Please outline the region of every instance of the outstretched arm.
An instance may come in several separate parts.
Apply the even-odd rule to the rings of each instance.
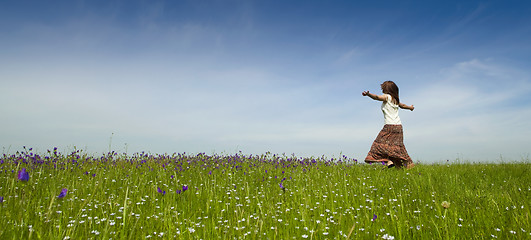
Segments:
[[[382,101],[386,101],[386,97],[382,95],[381,96],[373,94],[368,91],[366,91],[362,92],[363,97],[364,96],[368,96],[374,100]]]
[[[414,106],[413,105],[409,106],[403,103],[401,103],[400,102],[399,107],[403,109],[408,109],[412,111],[414,110]]]

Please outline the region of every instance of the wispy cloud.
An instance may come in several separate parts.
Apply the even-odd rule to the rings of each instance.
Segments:
[[[415,148],[422,149],[443,148],[447,149],[439,152],[441,159],[452,154],[447,151],[463,154],[467,158],[473,159],[488,158],[493,159],[492,151],[497,151],[513,158],[517,158],[526,152],[513,152],[505,149],[515,149],[514,146],[521,146],[527,136],[531,131],[524,130],[523,124],[530,113],[527,109],[521,109],[518,102],[524,100],[531,92],[531,79],[528,74],[498,64],[494,61],[473,59],[469,61],[458,63],[451,67],[441,71],[439,78],[425,84],[417,94],[411,97],[411,101],[417,102],[414,117],[406,119],[410,126],[409,138]],[[419,150],[418,154],[438,158],[428,151]]]

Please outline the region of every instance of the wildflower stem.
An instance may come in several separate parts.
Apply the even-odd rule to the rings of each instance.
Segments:
[[[348,235],[346,239],[350,239],[350,237],[354,229],[356,224],[354,223],[350,230]]]
[[[124,207],[123,212],[123,228],[121,229],[125,229],[126,227],[126,215],[127,205],[127,201],[128,191],[129,187],[126,188],[126,193],[125,195],[123,207]]]
[[[51,209],[55,199],[55,197],[52,197],[51,200],[51,202],[50,202],[46,216],[48,216],[49,218],[51,211]]]

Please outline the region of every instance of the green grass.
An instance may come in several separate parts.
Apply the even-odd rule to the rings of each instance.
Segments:
[[[531,200],[531,167],[530,163],[421,165],[409,170],[386,169],[380,165],[359,164],[352,159],[301,158],[268,154],[256,156],[238,154],[229,156],[189,155],[180,154],[166,155],[135,154],[126,156],[112,153],[97,158],[77,151],[68,155],[50,151],[45,157],[27,151],[3,156],[0,161],[0,196],[4,199],[0,206],[0,239],[197,239],[380,239],[384,238],[405,239],[482,239],[486,238],[517,239],[531,238],[530,204]],[[25,167],[31,176],[28,182],[19,181],[16,172]],[[64,187],[69,190],[65,198],[56,198]],[[187,191],[176,193],[184,186],[189,186]],[[450,205],[446,208],[442,205],[445,201]]]

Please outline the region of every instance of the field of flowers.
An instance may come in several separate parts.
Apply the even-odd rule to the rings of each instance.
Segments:
[[[155,154],[139,153],[128,155],[113,152],[96,157],[77,150],[64,154],[55,149],[41,155],[25,148],[19,153],[2,155],[0,163],[0,239],[276,239],[480,239],[489,238],[512,239],[531,239],[531,166],[529,162],[493,164],[445,164],[427,165],[419,164],[411,170],[388,169],[379,164],[369,165],[344,156],[340,159],[312,158],[270,154],[256,155],[237,154],[224,156],[201,154]]]

